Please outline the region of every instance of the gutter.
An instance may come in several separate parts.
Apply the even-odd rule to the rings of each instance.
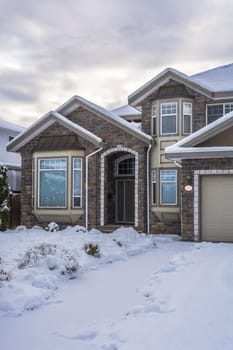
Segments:
[[[150,186],[148,185],[150,185],[149,180],[150,179],[149,172],[149,159],[150,161],[149,157],[151,148],[152,147],[151,144],[148,146],[147,153],[147,234],[150,234],[150,197],[149,193],[150,195],[150,189],[149,191]]]
[[[101,151],[103,148],[104,147],[100,147],[100,148],[89,154],[85,157],[85,161],[86,179],[86,200],[85,207],[86,205],[85,216],[85,226],[88,231],[88,222],[89,224],[88,217],[88,190],[89,176],[88,172],[89,158]]]

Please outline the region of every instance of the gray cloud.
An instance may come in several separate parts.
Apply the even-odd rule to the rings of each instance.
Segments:
[[[109,108],[126,102],[127,95],[166,66],[173,66],[189,74],[209,68],[215,65],[228,63],[232,59],[233,49],[229,35],[231,31],[231,22],[233,7],[230,0],[198,0],[194,1],[172,0],[159,1],[155,0],[97,0],[65,0],[41,0],[37,2],[26,0],[0,0],[0,97],[2,112],[11,117],[13,121],[26,124],[49,110],[54,108],[74,94],[79,94]]]

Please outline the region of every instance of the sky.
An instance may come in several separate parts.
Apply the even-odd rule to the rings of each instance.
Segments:
[[[0,0],[0,118],[26,127],[49,111],[55,109],[74,95],[79,95],[108,109],[127,104],[127,96],[167,67],[173,67],[188,75],[233,62],[232,20],[233,10],[233,0],[159,0],[42,0],[38,1],[26,0]]]

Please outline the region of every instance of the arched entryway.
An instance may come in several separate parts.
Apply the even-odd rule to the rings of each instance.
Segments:
[[[101,219],[100,217],[101,226],[115,224],[126,224],[138,226],[138,153],[131,149],[122,146],[118,146],[105,152],[101,156]]]

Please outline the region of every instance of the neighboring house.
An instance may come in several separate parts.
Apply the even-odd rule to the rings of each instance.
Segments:
[[[190,210],[186,217],[186,228],[183,221],[184,203],[181,210],[180,185],[184,187],[183,176],[180,182],[181,165],[179,157],[165,154],[165,148],[179,142],[192,133],[233,110],[233,65],[228,65],[195,75],[190,77],[172,68],[168,68],[130,95],[128,101],[130,106],[123,106],[111,112],[78,96],[73,97],[55,111],[49,112],[11,142],[7,150],[21,153],[23,174],[22,179],[23,192],[22,209],[22,223],[29,226],[39,223],[45,225],[50,221],[54,220],[62,224],[79,224],[88,227],[129,224],[140,230],[156,233],[161,232],[180,233],[180,212],[182,212],[182,234],[185,239],[201,239],[205,236],[200,234],[193,236],[192,205],[187,201]],[[141,130],[133,124],[141,122]],[[189,187],[193,176],[189,175]]]
[[[7,151],[6,147],[8,143],[20,133],[26,129],[20,126],[10,123],[4,120],[0,120],[0,165],[5,165],[8,169],[8,181],[12,192],[21,192],[21,155],[13,153]]]

